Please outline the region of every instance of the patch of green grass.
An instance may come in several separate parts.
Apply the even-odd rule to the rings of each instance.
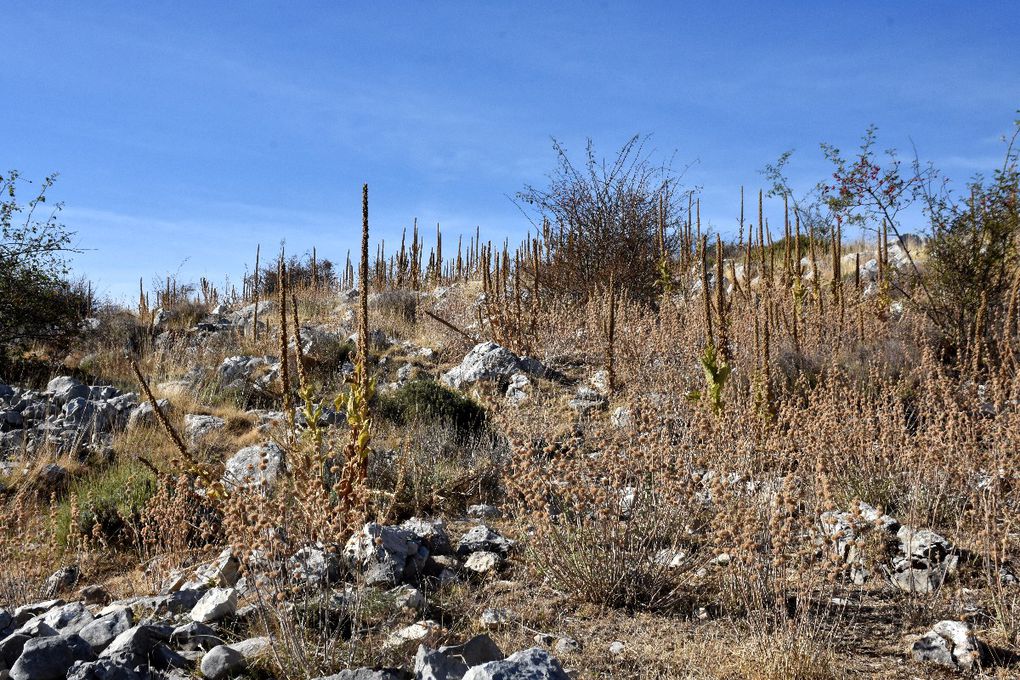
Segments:
[[[114,465],[74,481],[68,495],[58,508],[56,528],[58,543],[65,546],[72,535],[91,534],[98,523],[102,536],[111,543],[124,545],[130,543],[131,538],[129,526],[138,525],[143,507],[156,490],[156,478],[149,469],[135,460]],[[78,510],[77,518],[72,518],[71,498],[72,493],[77,498]],[[72,519],[77,525],[72,528]]]

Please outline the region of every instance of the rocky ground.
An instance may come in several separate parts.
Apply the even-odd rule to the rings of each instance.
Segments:
[[[670,612],[598,605],[566,591],[539,567],[536,522],[505,489],[512,472],[504,443],[496,493],[458,467],[475,465],[458,458],[444,474],[468,482],[436,493],[427,512],[380,512],[340,542],[286,536],[286,553],[235,544],[228,535],[168,558],[130,549],[55,549],[45,585],[22,590],[46,599],[0,600],[0,676],[15,680],[282,677],[302,665],[302,654],[343,671],[299,676],[337,679],[531,680],[576,677],[924,677],[936,673],[1020,677],[1016,655],[998,639],[981,639],[996,614],[990,592],[1016,598],[1017,575],[1008,561],[997,562],[995,583],[980,583],[988,555],[956,541],[917,513],[899,518],[859,498],[817,514],[796,537],[811,552],[837,564],[838,584],[819,597],[798,596],[780,607],[824,609],[813,621],[827,641],[801,656],[825,649],[823,670],[788,669],[772,657],[787,656],[783,629],[758,637],[723,613],[717,582],[730,579],[741,559],[722,549],[694,548],[710,534],[661,545],[642,558],[662,573],[681,573],[691,597]],[[174,367],[150,371],[157,400],[188,448],[211,460],[222,488],[238,497],[269,498],[288,474],[294,440],[286,435],[293,417],[295,432],[343,432],[348,424],[345,400],[325,401],[313,416],[302,405],[287,414],[279,401],[281,362],[272,352],[272,325],[262,320],[263,344],[253,341],[254,308],[218,306],[187,328],[175,327],[173,312],[158,311],[151,322],[153,362]],[[139,446],[163,435],[155,407],[122,377],[107,384],[82,366],[103,364],[98,352],[75,360],[77,367],[39,387],[0,384],[0,478],[6,498],[60,502],[83,477],[133,461],[165,469],[170,458]],[[652,390],[630,399],[614,398],[607,370],[547,352],[541,360],[521,356],[492,341],[434,343],[396,323],[372,332],[379,395],[396,399],[423,378],[507,414],[553,408],[570,436],[581,437],[591,422],[621,434],[638,428],[639,405],[668,398]],[[336,387],[355,370],[349,359],[353,296],[348,293],[330,301],[329,313],[300,327],[299,348],[310,365],[327,366],[321,389]],[[736,473],[722,461],[701,461],[692,471],[690,507],[714,509],[726,498],[753,499],[764,508],[783,504],[784,475]],[[396,469],[408,436],[398,431],[391,437],[378,436],[369,469]],[[620,522],[629,520],[638,490],[614,486]],[[1017,470],[1005,468],[974,480],[975,487],[1014,482]],[[442,301],[458,293],[441,288],[423,296]],[[262,303],[260,320],[273,316],[274,304]],[[403,481],[387,491],[397,500]]]

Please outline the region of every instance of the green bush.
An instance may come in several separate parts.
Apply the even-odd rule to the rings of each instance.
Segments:
[[[485,425],[486,415],[484,408],[474,401],[455,392],[429,379],[416,379],[405,384],[393,392],[379,397],[378,402],[378,412],[385,418],[399,425],[403,425],[415,422],[435,421],[449,423],[463,436],[479,431]]]
[[[933,216],[933,236],[928,247],[930,255],[927,270],[932,297],[927,311],[950,341],[955,352],[972,347],[978,340],[990,355],[984,358],[993,365],[1001,361],[1001,339],[1014,331],[1004,325],[1016,281],[1018,252],[1016,238],[1020,230],[1020,203],[1017,198],[1020,187],[1020,176],[1015,155],[1011,155],[1004,170],[996,172],[991,183],[972,183],[968,200],[962,205],[942,205]]]
[[[91,311],[92,303],[91,296],[84,282],[71,282],[67,279],[69,270],[63,256],[71,250],[72,233],[56,219],[62,206],[58,203],[47,209],[47,191],[55,181],[55,175],[46,178],[33,198],[26,203],[19,203],[16,189],[25,182],[15,170],[0,176],[0,336],[10,346],[34,340],[54,340],[75,331],[81,318]]]

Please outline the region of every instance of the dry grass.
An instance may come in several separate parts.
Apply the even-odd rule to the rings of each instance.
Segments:
[[[27,477],[11,484],[0,557],[26,574],[0,587],[7,603],[34,592],[49,565],[91,553],[142,557],[150,586],[173,568],[197,562],[225,543],[276,561],[313,542],[335,552],[363,519],[399,519],[415,514],[461,517],[469,503],[492,502],[508,513],[502,528],[522,546],[500,574],[429,593],[425,614],[441,621],[450,640],[481,631],[478,616],[488,606],[513,610],[513,623],[492,635],[507,651],[531,645],[537,632],[576,636],[583,648],[563,658],[584,677],[796,678],[909,677],[917,670],[901,663],[907,640],[941,618],[958,618],[976,602],[979,637],[1007,651],[1020,651],[1020,594],[999,575],[1020,565],[1020,467],[1015,454],[1020,443],[1020,386],[1013,361],[988,363],[988,348],[959,346],[951,356],[923,311],[895,292],[901,280],[884,278],[867,294],[840,264],[842,253],[815,242],[816,271],[810,273],[780,244],[759,236],[758,242],[717,246],[713,269],[708,245],[665,259],[661,294],[651,303],[608,292],[608,281],[596,281],[588,298],[558,296],[540,285],[545,244],[523,244],[518,254],[489,252],[469,271],[453,270],[408,282],[402,260],[399,287],[377,266],[369,326],[358,303],[325,288],[293,291],[302,324],[324,324],[343,338],[360,325],[437,352],[427,361],[399,343],[387,350],[360,348],[357,376],[342,387],[336,365],[313,366],[288,349],[293,375],[262,398],[278,409],[286,393],[313,406],[323,400],[351,408],[345,428],[278,429],[270,434],[286,449],[287,470],[277,485],[226,493],[206,487],[192,469],[174,469],[180,454],[149,427],[117,435],[113,471],[142,454],[161,472],[158,490],[145,506],[135,546],[60,547],[50,521],[51,507],[76,502],[61,489],[42,491]],[[517,407],[482,389],[492,429],[469,437],[437,422],[385,423],[373,404],[369,368],[380,381],[406,362],[433,377],[462,358],[471,341],[454,328],[479,339],[496,337],[544,362],[558,375],[533,379],[528,400]],[[412,619],[363,592],[363,601],[345,604],[341,625],[311,630],[285,608],[271,608],[262,625],[281,639],[275,663],[289,674],[325,672],[353,663],[407,663],[408,651],[378,651],[388,629]],[[896,549],[895,540],[863,527],[854,545],[870,578],[857,586],[822,523],[826,512],[859,510],[863,501],[907,524],[942,533],[959,551],[960,568],[940,590],[930,594],[898,592],[882,576]],[[138,348],[141,368],[154,384],[235,354],[273,354],[287,348],[294,331],[268,313],[260,337],[227,333],[199,342],[180,329]],[[243,401],[229,401],[208,379],[200,390],[172,395],[171,425],[180,431],[185,413],[216,414],[228,424],[188,453],[214,473],[235,450],[263,439]],[[130,374],[120,345],[139,329],[121,319],[119,330],[74,357],[78,367],[123,385]],[[566,405],[574,390],[611,362],[614,380],[607,408],[580,415]],[[269,606],[288,599],[314,607],[327,592],[297,591],[279,574],[269,573],[258,594]],[[125,591],[142,579],[103,573],[90,567]],[[1015,299],[988,317],[1001,320],[1016,314]],[[1015,324],[1002,326],[1001,348],[1015,341]],[[623,654],[609,653],[613,641],[624,642]]]

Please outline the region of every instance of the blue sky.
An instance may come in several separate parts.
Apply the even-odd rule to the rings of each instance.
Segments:
[[[733,230],[740,184],[752,191],[764,183],[758,171],[786,149],[794,149],[793,180],[810,185],[827,174],[817,144],[825,140],[850,150],[869,123],[879,125],[881,146],[915,147],[959,183],[1002,160],[1002,142],[1020,106],[1020,2],[537,3],[523,2],[410,3],[268,2],[8,2],[0,7],[5,62],[0,67],[0,165],[35,178],[60,171],[53,196],[65,202],[64,220],[87,251],[74,259],[75,268],[95,281],[100,292],[122,299],[135,294],[138,279],[178,272],[183,279],[238,277],[259,243],[272,252],[284,238],[290,252],[317,251],[341,262],[359,231],[361,183],[370,183],[373,235],[392,244],[415,217],[430,230],[440,221],[447,239],[480,226],[485,238],[522,237],[529,225],[509,198],[526,183],[541,183],[554,164],[551,136],[580,153],[588,136],[609,155],[634,133],[651,134],[655,156],[691,166],[686,181],[703,187],[704,217],[724,233]]]

